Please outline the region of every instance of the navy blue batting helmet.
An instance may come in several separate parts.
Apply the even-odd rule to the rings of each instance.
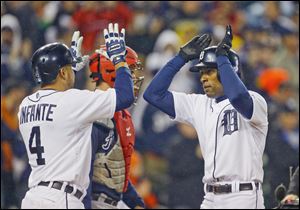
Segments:
[[[55,80],[57,76],[60,69],[65,66],[71,64],[77,63],[77,60],[72,56],[71,52],[68,47],[64,44],[60,43],[52,43],[44,46],[40,48],[33,54],[31,62],[32,62],[32,67],[34,79],[35,79],[37,83],[46,83],[46,84],[50,83]]]
[[[217,61],[215,52],[217,48],[217,46],[212,46],[204,49],[200,54],[199,59],[199,63],[192,67],[190,69],[191,72],[198,72],[202,70],[209,69],[217,69]],[[235,51],[231,49],[229,50],[228,57],[230,62],[234,70],[238,75],[241,79],[241,72],[239,66],[239,57]]]

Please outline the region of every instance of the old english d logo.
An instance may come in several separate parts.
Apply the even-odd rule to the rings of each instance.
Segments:
[[[227,135],[231,135],[234,132],[238,130],[237,117],[237,111],[233,109],[231,110],[225,110],[224,112],[224,116],[221,125],[224,126],[224,131],[223,136]]]

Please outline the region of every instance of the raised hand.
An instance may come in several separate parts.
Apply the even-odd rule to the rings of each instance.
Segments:
[[[116,23],[115,22],[114,27],[112,23],[110,23],[108,27],[108,31],[107,29],[104,29],[104,34],[105,42],[107,50],[107,53],[110,59],[114,65],[116,65],[121,62],[126,62],[125,58],[126,54],[125,35],[125,29],[123,28],[119,34],[118,24]]]
[[[70,50],[73,57],[73,58],[77,61],[73,63],[72,66],[73,71],[77,72],[84,68],[85,66],[89,61],[89,57],[88,55],[82,56],[81,51],[81,49],[83,38],[84,37],[80,36],[80,32],[79,31],[75,31],[73,34],[72,39]]]
[[[218,45],[216,51],[216,56],[222,56],[220,55],[228,56],[228,53],[230,49],[232,46],[232,42],[233,36],[232,32],[231,25],[227,25],[226,28],[226,33],[223,39]]]
[[[180,48],[179,55],[184,58],[185,61],[187,62],[191,60],[199,58],[200,53],[207,47],[208,47],[211,41],[211,36],[208,34],[204,34],[201,36],[196,36],[182,47]]]

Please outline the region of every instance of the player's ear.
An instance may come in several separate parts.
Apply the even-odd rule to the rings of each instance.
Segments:
[[[70,78],[68,66],[65,66],[61,68],[58,75],[62,78],[60,79],[67,80],[68,80],[69,76]]]
[[[65,67],[62,67],[59,71],[58,75],[61,79],[65,80],[66,76],[66,72]]]

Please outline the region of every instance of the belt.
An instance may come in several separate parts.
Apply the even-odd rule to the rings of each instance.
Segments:
[[[213,192],[215,194],[231,193],[232,191],[232,186],[231,184],[217,185],[211,185],[207,184],[206,187],[207,192]],[[240,183],[239,186],[239,191],[244,191],[253,190],[253,186],[252,183]],[[259,182],[255,182],[256,189],[259,189]]]
[[[117,201],[114,199],[113,199],[102,193],[100,194],[94,194],[92,195],[92,199],[95,201],[101,201],[105,203],[116,207],[118,203],[118,201]]]
[[[54,181],[51,187],[52,188],[59,190],[62,190],[63,182]],[[66,185],[65,190],[64,188],[64,192],[71,194],[73,193],[74,187],[69,185]],[[80,199],[82,197],[83,193],[79,190],[77,189],[74,195],[76,198]],[[47,181],[49,182],[43,182],[43,181],[38,184],[40,186],[44,186],[48,187],[51,182]]]

